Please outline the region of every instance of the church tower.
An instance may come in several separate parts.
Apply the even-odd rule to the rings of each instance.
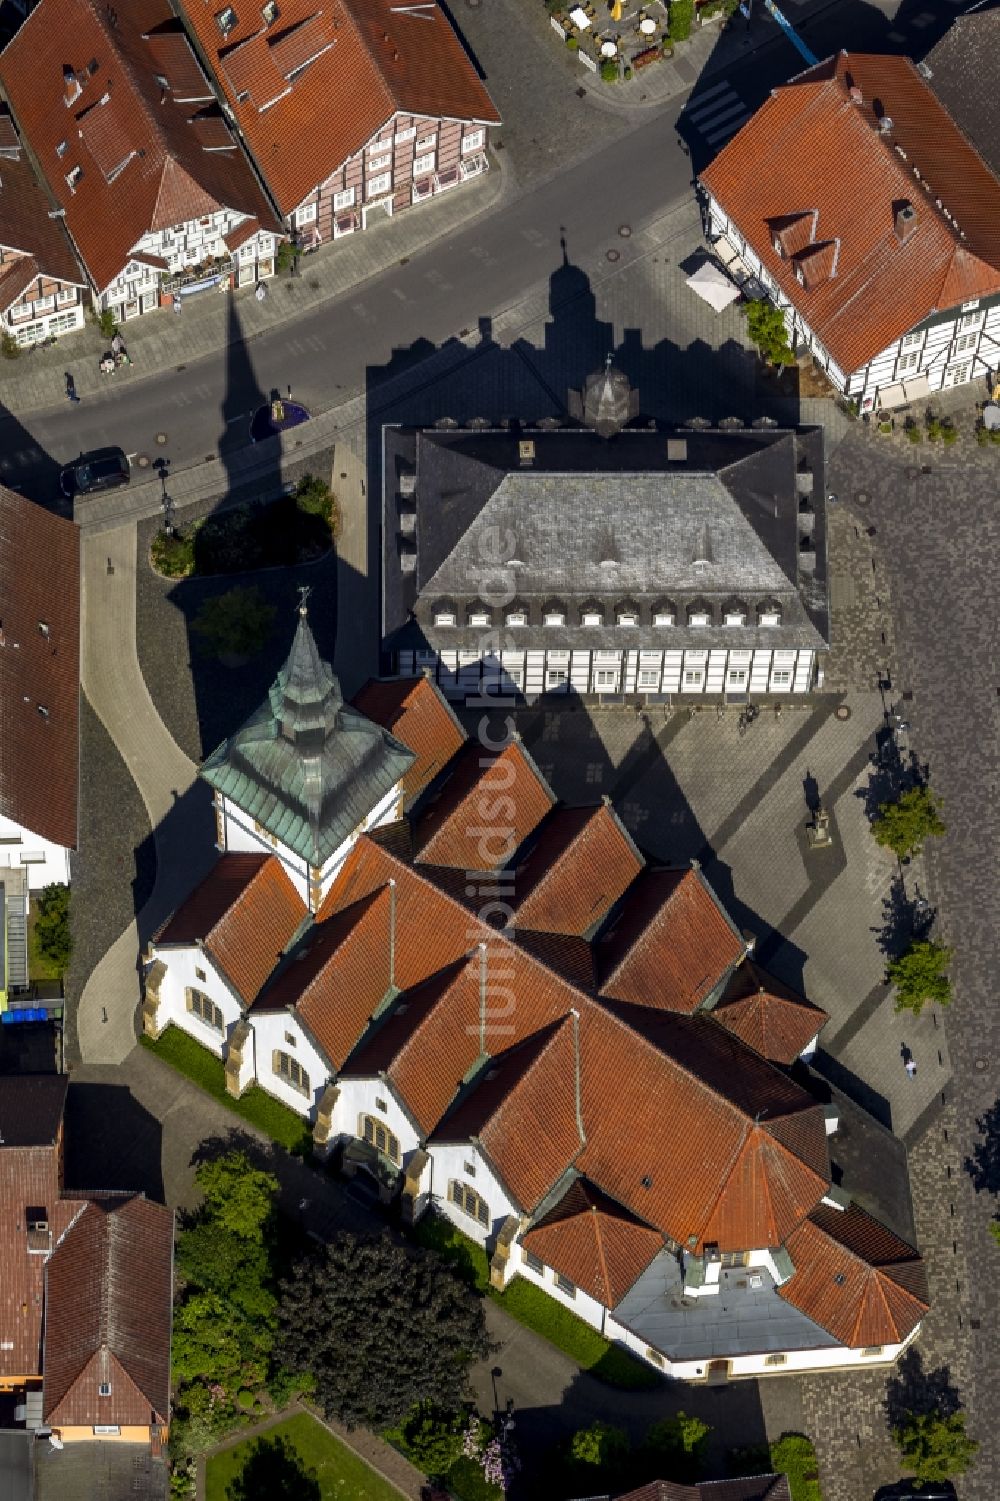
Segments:
[[[400,813],[400,782],[415,760],[415,754],[387,731],[344,703],[339,682],[330,665],[320,657],[308,620],[306,601],[308,590],[303,590],[292,647],[263,704],[205,760],[200,774],[214,790],[218,849],[275,853],[312,912],[319,908],[332,880],[361,832],[395,819]]]

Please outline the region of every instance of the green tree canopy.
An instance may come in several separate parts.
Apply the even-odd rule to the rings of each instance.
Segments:
[[[712,1428],[699,1418],[680,1411],[674,1415],[652,1425],[647,1431],[643,1445],[644,1460],[649,1469],[649,1460],[653,1460],[652,1469],[670,1479],[684,1483],[694,1483],[704,1472],[708,1438]]]
[[[251,656],[260,651],[269,637],[276,612],[256,587],[239,586],[204,601],[193,622],[192,629],[202,637],[209,652],[217,656]]]
[[[265,1437],[257,1439],[241,1472],[226,1486],[227,1501],[321,1501],[322,1491],[315,1471],[307,1468],[297,1451],[282,1435],[271,1438]]]
[[[280,1186],[274,1174],[254,1168],[244,1152],[236,1151],[200,1164],[196,1172],[196,1182],[203,1193],[203,1217],[241,1239],[261,1244],[273,1227],[276,1197]]]
[[[789,345],[787,329],[782,312],[765,298],[744,304],[742,309],[747,319],[748,334],[752,342],[757,345],[763,358],[775,365],[790,365],[794,363],[794,356]]]
[[[872,825],[872,831],[877,842],[892,851],[901,860],[920,852],[928,837],[941,837],[947,831],[940,815],[941,802],[926,785],[919,785],[903,792],[894,800],[881,803]]]
[[[925,1482],[941,1482],[962,1474],[969,1468],[979,1447],[978,1442],[965,1433],[966,1416],[963,1411],[945,1415],[939,1412],[909,1414],[893,1430],[893,1436],[899,1448],[904,1463],[918,1480]]]
[[[400,1247],[386,1237],[360,1237],[342,1232],[320,1254],[299,1263],[283,1287],[280,1311],[283,1359],[314,1377],[316,1397],[327,1413],[347,1423],[382,1427],[401,1423],[416,1403],[429,1402],[448,1411],[458,1409],[467,1393],[469,1365],[489,1351],[482,1301],[439,1255]]]
[[[613,1468],[620,1465],[629,1453],[630,1445],[627,1433],[622,1429],[599,1420],[589,1428],[577,1430],[572,1437],[570,1445],[570,1457],[576,1464]]]
[[[70,890],[68,886],[54,883],[45,886],[34,899],[36,912],[35,921],[35,938],[40,954],[53,965],[65,969],[71,955],[72,943],[70,928]]]
[[[908,1010],[918,1016],[927,1002],[948,1006],[952,998],[950,979],[947,974],[947,967],[952,957],[952,950],[931,940],[912,941],[904,953],[888,962],[887,970],[891,983],[896,987],[895,1008],[896,1012]]]

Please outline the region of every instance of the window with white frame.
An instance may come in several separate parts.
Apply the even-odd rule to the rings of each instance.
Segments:
[[[55,305],[55,298],[54,293],[35,299],[35,309],[36,313],[48,312],[54,309]]]
[[[623,610],[618,613],[617,618],[617,624],[622,627],[635,627],[638,623],[638,616],[634,611],[628,610]]]
[[[673,612],[664,610],[655,611],[653,618],[654,627],[669,627],[674,625],[675,619]]]
[[[188,987],[185,994],[186,1007],[189,1012],[197,1017],[214,1030],[220,1033],[224,1030],[224,1020],[222,1011],[209,997],[202,992]]]
[[[684,674],[684,682],[685,686],[694,687],[701,686],[703,679],[703,669],[700,667],[690,667],[685,669]]]
[[[906,334],[900,341],[900,346],[901,350],[906,350],[918,347],[923,343],[924,335],[923,331]]]
[[[577,1289],[575,1284],[561,1273],[555,1270],[554,1275],[554,1281],[557,1288],[565,1295],[571,1298],[575,1298]]]
[[[918,366],[921,358],[920,351],[913,352],[902,354],[897,361],[896,372],[897,376],[904,374]]]
[[[490,626],[491,622],[491,618],[490,614],[487,610],[477,609],[469,611],[468,620],[469,626],[481,628]]]
[[[369,172],[378,172],[391,164],[391,153],[383,153],[383,154],[371,157],[366,165]]]
[[[546,689],[558,689],[564,687],[567,682],[567,671],[564,667],[551,666],[546,669]]]
[[[971,366],[970,362],[966,361],[948,366],[945,372],[943,384],[946,388],[965,383],[969,378]]]
[[[334,210],[339,211],[350,208],[355,204],[355,191],[354,187],[348,187],[334,194]]]
[[[688,620],[688,624],[692,627],[708,627],[711,623],[709,612],[702,610],[693,610],[689,613]]]
[[[660,679],[660,673],[658,668],[644,668],[639,668],[638,679],[638,686],[641,688],[649,688],[653,689],[658,688]]]
[[[600,612],[595,610],[585,610],[582,614],[582,624],[586,627],[593,627],[602,625],[602,617]]]
[[[869,1358],[881,1356],[883,1353],[883,1346],[879,1346],[864,1347],[861,1352],[862,1358]]]
[[[730,667],[727,676],[729,686],[737,688],[745,686],[747,679],[747,669],[738,667]]]
[[[618,670],[615,668],[597,668],[594,675],[595,679],[595,685],[597,689],[616,689],[618,681]]]
[[[432,133],[416,141],[414,149],[417,153],[436,147],[437,136]]]
[[[57,296],[57,306],[65,306],[76,302],[78,298],[78,292],[76,288],[72,287],[66,287],[58,291]]]
[[[48,334],[55,335],[72,330],[79,326],[79,320],[76,311],[67,313],[58,313],[48,318],[46,326]]]
[[[377,1151],[397,1165],[401,1162],[400,1144],[398,1139],[385,1122],[370,1114],[362,1113],[359,1119],[359,1136],[368,1144],[375,1147]]]
[[[787,1361],[787,1356],[785,1353],[773,1352],[765,1356],[765,1366],[771,1367],[784,1365]]]
[[[780,609],[766,608],[760,611],[759,620],[760,627],[776,627],[780,625],[781,621]]]
[[[773,687],[781,687],[790,685],[791,681],[791,671],[788,669],[777,669],[772,670],[771,681]]]
[[[274,1050],[272,1054],[272,1072],[291,1087],[301,1093],[307,1095],[310,1091],[310,1083],[308,1074],[299,1061],[281,1050]]]
[[[448,1187],[448,1197],[462,1212],[484,1226],[489,1226],[491,1219],[489,1208],[485,1200],[468,1185],[458,1180],[450,1180]]]
[[[527,613],[524,609],[518,608],[508,612],[506,619],[507,626],[515,628],[527,626]]]
[[[564,612],[560,610],[550,610],[545,612],[543,619],[543,625],[550,627],[561,627],[565,625],[566,616]]]
[[[972,312],[961,317],[958,323],[958,331],[961,332],[967,330],[981,328],[985,318],[985,312]]]
[[[434,616],[434,624],[438,627],[454,627],[456,623],[456,616],[454,611],[448,610],[438,610]]]
[[[540,1258],[531,1251],[523,1249],[523,1257],[525,1265],[538,1276],[542,1276],[544,1272],[544,1264]]]
[[[310,203],[304,204],[296,210],[295,217],[296,227],[303,227],[316,221],[318,208],[317,203],[314,201]]]
[[[416,134],[416,128],[412,126],[396,133],[395,138],[395,142],[397,145],[405,143],[415,138]]]
[[[391,185],[391,173],[383,173],[369,179],[367,186],[367,196],[370,198],[375,197],[388,192]]]
[[[484,141],[484,130],[480,128],[470,132],[462,138],[461,145],[461,152],[465,154],[482,148]]]
[[[975,347],[979,336],[978,330],[976,332],[960,335],[954,339],[952,350],[953,355],[960,354]]]
[[[979,309],[979,299],[977,298],[966,301],[962,305],[961,311],[965,313]]]
[[[417,176],[433,172],[436,162],[436,153],[432,151],[421,155],[414,159],[412,169],[413,175]]]
[[[725,612],[724,619],[724,625],[730,627],[738,627],[743,626],[746,622],[746,617],[745,612],[741,609],[730,609]]]

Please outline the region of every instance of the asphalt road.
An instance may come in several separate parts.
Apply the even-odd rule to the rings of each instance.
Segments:
[[[338,405],[365,390],[366,368],[386,365],[393,351],[423,341],[435,345],[504,311],[549,276],[559,263],[561,234],[575,263],[592,262],[612,246],[620,246],[619,225],[638,227],[690,196],[693,166],[677,132],[689,99],[716,79],[709,77],[686,98],[675,99],[625,137],[593,150],[573,167],[484,219],[330,303],[323,311],[292,320],[236,350],[222,350],[186,367],[158,371],[146,379],[71,407],[65,404],[18,419],[16,412],[0,414],[0,444],[8,455],[24,455],[4,476],[15,485],[37,476],[43,456],[61,464],[85,449],[116,443],[129,452],[155,451],[154,434],[169,426],[171,460],[175,470],[246,442],[246,416],[272,388],[291,388],[315,413]],[[809,22],[805,34],[817,55],[826,55],[850,36],[852,46],[893,46],[883,40],[887,22],[879,8],[853,0],[839,0]],[[802,61],[789,43],[779,37],[727,72],[727,80],[751,108],[777,83],[801,70]],[[685,132],[698,154],[697,133]]]

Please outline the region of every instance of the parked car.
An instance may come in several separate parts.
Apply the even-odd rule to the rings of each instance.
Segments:
[[[74,496],[96,493],[130,484],[130,465],[126,453],[119,447],[107,447],[80,454],[77,459],[63,468],[60,474],[60,487],[64,495],[71,500]]]

